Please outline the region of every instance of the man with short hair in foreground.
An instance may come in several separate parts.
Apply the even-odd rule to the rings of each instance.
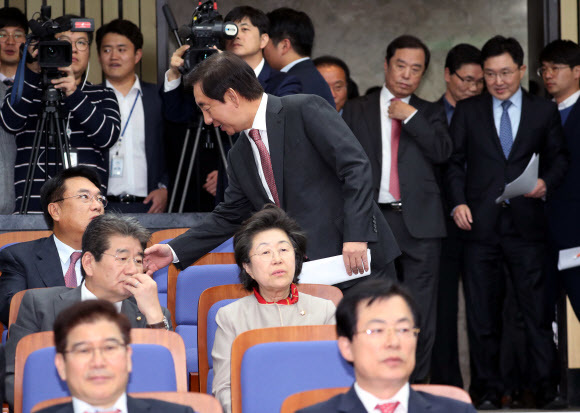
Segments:
[[[59,375],[67,384],[72,397],[72,402],[57,405],[41,410],[42,413],[77,413],[103,411],[130,413],[143,412],[179,412],[188,413],[194,411],[189,407],[152,399],[136,399],[127,395],[126,389],[132,367],[130,340],[131,323],[124,314],[119,314],[113,303],[103,300],[90,300],[72,305],[68,311],[61,312],[54,323],[54,339],[56,350],[55,364]]]
[[[33,333],[51,330],[59,313],[80,301],[95,299],[102,299],[113,303],[118,311],[129,318],[131,326],[135,328],[158,328],[171,329],[169,310],[160,306],[156,283],[143,268],[143,252],[151,234],[134,217],[112,214],[108,214],[94,218],[87,227],[82,239],[82,268],[84,280],[80,286],[73,289],[65,287],[41,288],[28,291],[23,298],[16,322],[10,326],[9,337],[6,343],[7,376],[6,383],[6,392],[8,403],[13,404],[14,369],[16,347],[21,338]]]
[[[354,366],[356,382],[347,393],[338,395],[326,401],[302,410],[303,413],[332,412],[404,413],[411,412],[476,412],[472,405],[451,399],[413,390],[409,384],[409,378],[415,366],[415,354],[417,345],[418,327],[418,310],[408,291],[396,282],[377,280],[368,280],[350,289],[338,305],[336,313],[338,344],[341,355]]]

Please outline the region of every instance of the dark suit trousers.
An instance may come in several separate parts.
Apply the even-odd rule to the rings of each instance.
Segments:
[[[410,290],[418,307],[420,318],[419,326],[421,330],[419,336],[416,359],[416,366],[410,382],[424,382],[428,377],[431,366],[431,356],[435,335],[437,289],[441,242],[440,238],[421,239],[415,238],[410,234],[403,220],[401,212],[394,211],[387,207],[381,206],[382,211],[390,227],[402,253],[395,261],[398,279]]]
[[[502,331],[502,313],[505,291],[504,264],[512,283],[526,329],[527,348],[519,350],[527,351],[528,365],[528,376],[533,381],[532,385],[539,386],[549,380],[554,354],[550,321],[545,316],[544,306],[545,286],[543,269],[546,247],[545,242],[524,240],[515,229],[510,209],[506,208],[502,212],[498,221],[497,230],[500,237],[497,243],[488,244],[471,240],[465,244],[465,260],[464,277],[467,318],[473,381],[485,390],[504,391],[500,370],[500,346]]]
[[[463,259],[463,243],[459,238],[459,230],[451,218],[446,218],[447,230],[447,237],[442,239],[438,286],[437,311],[436,331],[432,354],[431,375],[431,383],[457,386],[463,389],[463,381],[459,364],[458,343],[458,311],[459,283]]]

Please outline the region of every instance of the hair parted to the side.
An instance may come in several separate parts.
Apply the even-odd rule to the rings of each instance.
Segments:
[[[488,58],[502,55],[507,52],[519,67],[523,65],[524,52],[519,42],[514,37],[507,38],[498,34],[487,41],[482,48],[481,55],[482,63],[484,63]]]
[[[270,23],[270,28],[268,33],[273,44],[276,45],[283,39],[289,39],[293,49],[299,56],[311,56],[314,42],[315,32],[313,23],[309,16],[304,12],[285,7],[281,7],[266,14]]]
[[[482,66],[481,55],[481,51],[474,46],[466,43],[455,45],[448,53],[445,62],[445,68],[449,69],[449,74],[452,75],[464,65],[467,64],[474,64]]]
[[[424,51],[425,59],[425,63],[424,72],[426,72],[428,68],[430,60],[430,52],[427,46],[418,38],[414,36],[410,35],[401,35],[393,40],[387,47],[386,52],[386,58],[387,64],[390,64],[390,61],[398,49],[421,49]]]
[[[137,25],[131,21],[122,19],[115,19],[97,29],[96,36],[97,50],[100,52],[102,41],[105,35],[111,33],[119,34],[128,38],[134,46],[135,51],[143,48],[143,34]]]
[[[225,16],[224,21],[231,21],[236,23],[239,22],[245,18],[248,18],[253,26],[257,27],[260,35],[269,33],[269,19],[263,11],[250,6],[239,6],[234,8]]]
[[[87,300],[76,303],[59,313],[53,325],[54,337],[56,352],[61,354],[66,355],[67,341],[68,336],[71,330],[80,325],[85,324],[93,324],[102,320],[109,321],[117,325],[121,333],[125,345],[130,344],[130,335],[131,325],[129,320],[126,315],[118,312],[115,306],[111,302],[103,300]]]
[[[546,63],[565,64],[572,68],[576,66],[580,65],[580,46],[576,43],[570,40],[554,40],[554,41],[545,46],[540,54],[539,59],[539,64]]]
[[[23,29],[25,33],[28,33],[29,28],[27,19],[25,15],[19,8],[13,7],[4,7],[0,9],[0,29],[7,27],[19,27]]]
[[[307,239],[305,234],[295,220],[291,218],[280,208],[272,204],[266,204],[262,210],[257,212],[245,221],[234,236],[234,252],[236,262],[240,269],[239,279],[244,288],[249,291],[258,286],[257,282],[244,270],[243,263],[250,263],[250,251],[252,248],[254,237],[260,233],[272,229],[279,229],[285,232],[289,238],[295,251],[295,272],[293,282],[298,283],[299,277],[306,252]]]

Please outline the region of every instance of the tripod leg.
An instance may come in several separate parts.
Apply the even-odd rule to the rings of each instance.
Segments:
[[[189,186],[190,181],[195,160],[200,139],[201,132],[203,127],[203,120],[200,116],[196,133],[194,144],[186,177],[179,209],[179,213],[183,212],[186,196],[187,190]]]
[[[188,144],[191,132],[191,128],[188,128],[185,136],[184,143],[175,179],[174,187],[171,196],[170,203],[168,209],[168,213],[173,212],[173,207],[175,200],[178,186],[185,158],[185,154]]]
[[[220,153],[221,159],[222,163],[223,161],[224,168],[227,172],[227,160],[223,146],[223,145],[219,131],[217,127],[214,129],[216,137],[216,141],[217,141]],[[231,137],[227,136],[230,138],[230,144],[231,142]]]
[[[57,142],[59,150],[59,159],[63,169],[67,169],[71,167],[70,146],[68,136],[65,135],[64,130],[65,130],[64,119],[59,116],[58,112],[55,112],[54,117],[54,122],[56,130]],[[58,165],[57,168],[58,171]]]
[[[46,113],[43,112],[37,124],[33,140],[31,155],[27,172],[24,189],[21,201],[19,214],[26,214],[28,211],[28,205],[34,180],[35,171],[38,164],[38,156],[42,134],[46,121]]]

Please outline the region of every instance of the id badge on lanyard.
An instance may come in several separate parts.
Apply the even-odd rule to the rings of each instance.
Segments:
[[[124,155],[121,151],[122,141],[136,104],[140,96],[140,92],[138,92],[124,127],[118,142],[118,147],[115,153],[111,158],[110,163],[110,177],[123,177],[124,167]]]

